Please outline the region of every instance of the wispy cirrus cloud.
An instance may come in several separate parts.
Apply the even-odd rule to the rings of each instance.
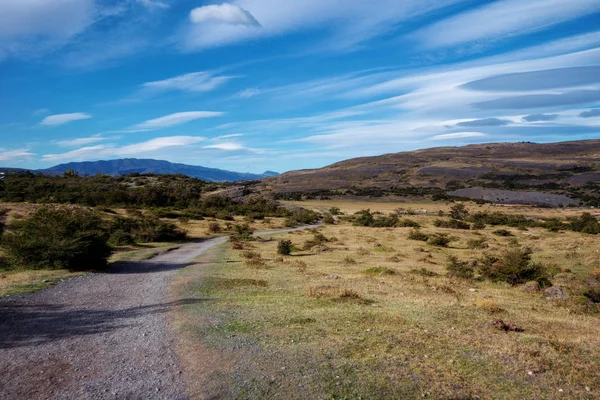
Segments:
[[[131,129],[132,131],[139,130],[141,131],[146,130],[155,130],[174,126],[200,119],[218,117],[224,115],[224,112],[201,111],[192,111],[190,112],[181,112],[172,114],[158,118],[145,121],[145,122],[135,125]]]
[[[473,10],[461,13],[424,28],[414,35],[426,48],[447,47],[485,41],[494,41],[530,33],[548,28],[556,24],[596,12],[600,10],[600,2],[596,0],[574,0],[570,1],[558,0],[501,0],[483,5]]]
[[[232,79],[237,78],[237,76],[233,76],[219,75],[215,72],[211,71],[200,71],[202,72],[197,72],[185,74],[163,80],[148,82],[139,86],[146,93],[157,93],[169,91],[206,92],[209,92],[214,90],[223,85]]]
[[[29,160],[37,154],[31,153],[29,149],[21,149],[9,150],[0,148],[0,161],[5,162],[16,162]]]
[[[181,39],[185,50],[194,51],[231,44],[303,31],[320,30],[326,32],[324,43],[316,45],[326,49],[347,49],[388,32],[395,24],[421,16],[427,13],[466,0],[373,0],[369,2],[338,0],[305,0],[301,2],[264,0],[238,0],[218,6],[206,6],[195,9],[190,13],[189,23]]]
[[[108,140],[109,139],[100,135],[93,135],[95,136],[77,138],[66,140],[61,140],[56,142],[57,145],[63,147],[74,147],[83,146]]]
[[[238,5],[226,3],[218,5],[209,5],[196,8],[190,12],[190,21],[196,24],[210,23],[234,25],[253,26],[260,26],[260,24],[252,14]]]
[[[52,154],[47,154],[42,156],[42,160],[48,162],[55,162],[69,160],[94,160],[102,158],[113,157],[133,156],[161,151],[167,149],[186,147],[206,140],[206,138],[198,136],[172,136],[168,137],[161,137],[142,142],[121,146],[114,144],[87,146],[64,153]]]
[[[211,145],[203,146],[204,149],[215,149],[229,151],[236,151],[245,149],[246,148],[242,145],[238,143],[234,142],[222,142],[224,143],[219,143]]]
[[[475,138],[479,138],[487,136],[487,134],[480,132],[457,132],[455,133],[436,135],[431,138],[433,140],[453,140],[458,139]]]
[[[511,124],[512,122],[511,120],[495,118],[486,118],[482,119],[460,122],[455,125],[457,126],[462,127],[476,127],[505,126]]]
[[[50,126],[58,126],[66,124],[75,121],[88,119],[92,118],[92,115],[85,113],[70,113],[66,114],[58,114],[49,116],[43,119],[40,123],[41,125]]]

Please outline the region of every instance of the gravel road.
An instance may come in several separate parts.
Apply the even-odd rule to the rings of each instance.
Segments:
[[[107,273],[94,273],[64,281],[49,289],[36,293],[0,299],[0,399],[165,399],[174,400],[187,398],[180,366],[174,350],[174,341],[166,313],[174,308],[197,300],[181,299],[172,303],[167,300],[167,288],[172,277],[209,249],[226,241],[225,236],[200,242],[189,243],[176,250],[162,254],[148,261],[124,263],[115,266]],[[286,230],[257,232],[257,236],[290,231]]]
[[[0,399],[186,399],[185,388],[177,358],[173,346],[173,339],[166,315],[171,309],[187,303],[185,299],[174,302],[167,302],[167,287],[172,276],[210,248],[225,242],[225,237],[192,243],[144,262],[119,264],[106,273],[94,273],[65,281],[45,291],[0,300]]]

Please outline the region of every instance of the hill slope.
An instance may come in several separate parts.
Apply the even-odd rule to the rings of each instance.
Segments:
[[[347,193],[361,195],[400,194],[452,194],[458,189],[473,188],[536,191],[566,195],[588,203],[599,195],[600,171],[600,140],[577,141],[545,144],[528,143],[497,143],[472,145],[461,147],[443,147],[345,160],[320,169],[295,171],[282,174],[262,181],[263,188],[285,197],[282,193],[307,192],[330,194]],[[487,194],[474,194],[469,190],[468,196],[474,198],[485,198]],[[504,197],[499,202],[516,202]],[[554,202],[548,205],[564,204]]]
[[[46,174],[61,174],[69,169],[71,169],[81,175],[92,175],[97,174],[122,175],[134,173],[175,174],[180,174],[208,181],[226,181],[255,180],[275,175],[276,173],[269,171],[263,174],[255,174],[235,172],[212,168],[203,167],[150,159],[119,159],[117,160],[86,162],[77,162],[62,164],[46,169],[37,171]]]

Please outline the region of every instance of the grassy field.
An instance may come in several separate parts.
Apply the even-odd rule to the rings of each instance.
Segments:
[[[194,398],[379,399],[416,398],[474,399],[501,398],[597,398],[600,391],[600,321],[597,306],[585,303],[580,293],[584,284],[600,266],[598,237],[571,232],[550,232],[539,228],[524,230],[506,228],[513,236],[503,237],[492,234],[499,227],[488,227],[479,231],[437,228],[432,225],[438,210],[448,211],[449,206],[438,203],[396,203],[317,201],[299,204],[321,210],[338,207],[348,214],[366,208],[387,213],[398,208],[429,211],[406,216],[421,224],[423,234],[446,233],[453,239],[447,248],[407,239],[411,228],[374,228],[353,226],[349,221],[320,227],[317,231],[294,232],[244,244],[244,249],[232,250],[230,245],[216,250],[198,266],[182,270],[175,283],[173,296],[207,300],[186,306],[175,319],[182,336],[180,347]],[[524,285],[516,286],[477,279],[462,279],[445,276],[448,256],[470,261],[485,253],[500,254],[511,246],[531,246],[534,261],[544,263],[553,273],[552,282],[569,293],[569,297],[549,298],[541,291],[527,291]],[[580,215],[582,210],[551,210],[526,207],[502,207],[503,212],[537,215]],[[286,257],[277,254],[278,239],[290,239],[296,250]],[[498,330],[493,323],[498,319],[524,330],[520,332]],[[487,249],[469,249],[469,240],[487,244]],[[471,212],[494,206],[469,205]]]

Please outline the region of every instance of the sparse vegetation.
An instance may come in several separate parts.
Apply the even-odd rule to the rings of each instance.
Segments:
[[[434,246],[443,247],[448,247],[448,245],[452,240],[452,239],[449,235],[441,233],[435,233],[432,235],[428,237],[427,243]]]
[[[428,241],[430,236],[429,235],[424,233],[418,229],[414,229],[409,232],[408,239],[413,240],[420,241],[424,241],[424,242]]]

